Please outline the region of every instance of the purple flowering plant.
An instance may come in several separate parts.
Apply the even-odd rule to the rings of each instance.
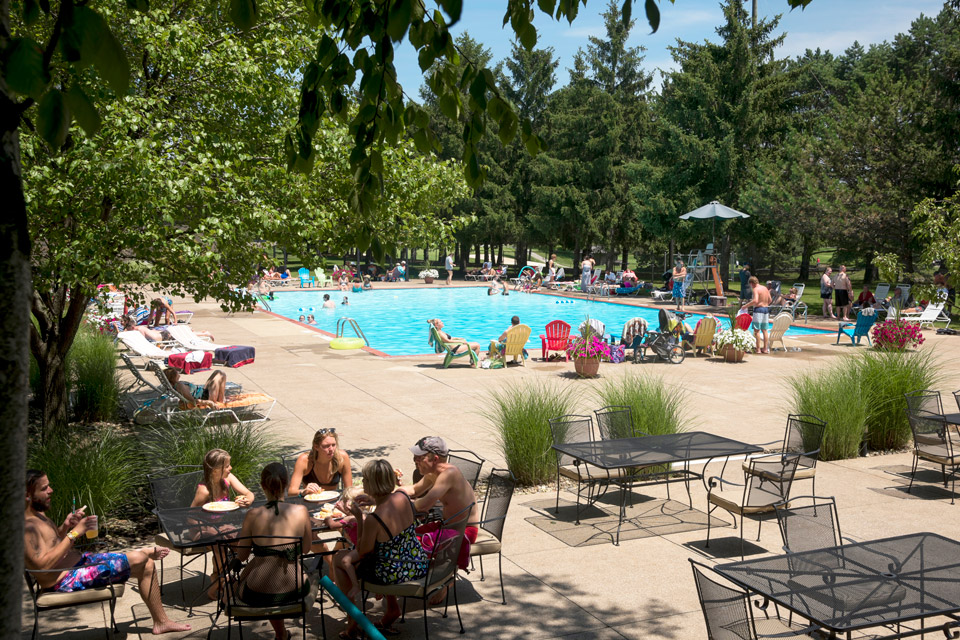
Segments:
[[[915,348],[923,344],[924,340],[920,325],[913,323],[900,321],[895,319],[890,319],[883,322],[875,324],[872,330],[873,343],[876,349],[895,350],[901,351],[909,348]]]

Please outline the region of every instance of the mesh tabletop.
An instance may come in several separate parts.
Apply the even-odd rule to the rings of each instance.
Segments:
[[[553,448],[567,455],[603,469],[612,469],[653,465],[758,453],[764,451],[761,447],[703,432],[686,432],[682,433],[574,443],[554,444]]]
[[[960,612],[960,543],[932,533],[921,533],[717,566],[716,570],[731,581],[768,598],[804,617],[826,630],[842,632],[952,613]]]
[[[241,508],[226,512],[209,512],[200,507],[156,509],[163,531],[175,547],[183,548],[209,546],[220,540],[238,535],[249,508]],[[288,504],[304,504],[312,514],[321,509],[321,504],[314,502],[307,502],[299,497],[289,497],[283,501]],[[326,529],[323,521],[313,518],[313,531],[321,531]],[[263,506],[267,501],[261,499],[255,501],[250,508]]]

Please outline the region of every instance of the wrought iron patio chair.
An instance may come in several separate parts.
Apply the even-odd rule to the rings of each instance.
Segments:
[[[709,576],[715,572],[707,566],[690,559],[696,583],[699,602],[705,619],[708,640],[758,640],[762,638],[779,638],[783,640],[810,638],[809,634],[814,628],[791,623],[776,617],[769,617],[765,612],[764,617],[757,619],[751,606],[748,593],[739,589],[723,585]]]
[[[504,582],[502,570],[502,546],[503,532],[505,520],[516,485],[516,478],[509,469],[494,469],[489,473],[486,493],[479,522],[474,524],[479,528],[477,539],[470,547],[470,557],[478,556],[481,574],[481,581],[485,579],[482,558],[485,555],[497,554],[500,577],[502,604],[506,605]]]
[[[944,414],[941,396],[939,391],[933,390],[915,390],[904,395],[907,405],[908,412],[917,413],[926,412],[938,415]]]
[[[45,589],[39,585],[37,578],[44,574],[61,574],[63,569],[41,570],[34,570],[24,569],[24,575],[30,594],[33,605],[34,622],[33,626],[32,639],[39,637],[39,612],[57,609],[71,608],[85,604],[108,603],[110,614],[109,622],[105,630],[107,637],[112,638],[114,633],[118,631],[115,620],[115,611],[117,599],[123,596],[125,589],[124,583],[106,585],[106,586],[65,593]],[[76,568],[91,567],[101,565],[107,567],[105,562],[95,562],[82,565]]]
[[[811,493],[815,495],[816,468],[826,423],[815,416],[803,414],[790,414],[788,418],[784,437],[780,453],[800,454],[800,457],[793,481],[809,479],[813,482]],[[750,460],[743,462],[742,468],[745,473],[750,473]]]
[[[595,411],[597,430],[601,440],[648,436],[648,434],[636,428],[633,421],[631,407],[624,405],[611,405]],[[629,475],[633,479],[641,480],[645,479],[642,470],[650,467],[638,467],[620,471],[616,474],[611,473],[611,479],[618,478],[625,481]],[[667,498],[670,499],[670,483],[666,482]],[[628,490],[623,485],[621,489]],[[664,470],[669,472],[669,467]]]
[[[280,461],[284,466],[287,472],[287,477],[292,478],[293,473],[296,462],[300,455],[311,452],[309,448],[292,453],[286,454],[281,454]]]
[[[475,490],[480,476],[482,467],[485,461],[474,452],[467,450],[449,450],[447,458],[447,462],[456,467],[470,484]]]
[[[736,516],[740,517],[740,535],[741,557],[744,558],[744,542],[743,522],[745,517],[755,517],[758,521],[758,541],[762,525],[763,515],[774,513],[775,505],[788,501],[791,485],[796,474],[801,454],[778,453],[752,458],[749,463],[749,467],[744,473],[744,483],[740,484],[713,475],[708,481],[708,522],[706,546],[708,548],[712,524],[712,513],[719,508],[729,512],[734,516],[734,526],[737,527]],[[733,491],[727,492],[719,491],[724,484],[742,488],[742,493],[738,501]]]
[[[460,626],[460,634],[464,633],[463,621],[460,615],[456,584],[459,556],[468,515],[475,504],[471,504],[442,522],[441,529],[449,533],[439,535],[429,554],[429,565],[426,575],[422,578],[391,585],[380,585],[361,581],[362,601],[364,612],[368,593],[405,598],[421,599],[423,604],[425,640],[429,640],[429,632],[427,614],[428,602],[433,596],[449,586],[454,596],[454,600]],[[401,621],[405,619],[405,607]],[[446,617],[446,606],[442,617]],[[446,597],[449,603],[449,590]]]
[[[607,471],[573,458],[554,449],[556,455],[557,475],[557,492],[555,513],[559,513],[560,478],[564,477],[577,482],[577,499],[576,522],[579,525],[580,501],[584,488],[587,492],[587,504],[591,503],[606,491],[611,480],[611,474]],[[554,444],[561,444],[569,442],[585,442],[594,440],[593,421],[590,416],[569,414],[548,420]],[[598,495],[593,493],[598,487],[603,489]]]
[[[204,479],[201,465],[177,465],[147,476],[154,505],[156,510],[183,508],[189,507],[196,492],[197,486]],[[207,575],[207,561],[206,554],[212,549],[208,546],[198,547],[178,548],[168,534],[162,530],[155,535],[155,544],[171,550],[179,556],[179,563],[181,595],[185,600],[183,580],[183,568],[201,557],[204,563],[203,577]],[[163,588],[163,557],[160,561],[159,584],[162,595]],[[184,563],[185,557],[191,558]]]
[[[311,590],[314,585],[307,578],[303,565],[302,538],[289,536],[248,536],[217,541],[217,551],[224,559],[224,578],[221,582],[217,611],[208,634],[212,633],[221,612],[227,615],[228,638],[232,621],[236,619],[242,639],[242,622],[278,619],[300,619],[303,637],[306,637],[306,615],[314,600]],[[248,552],[246,559],[240,557]]]
[[[914,456],[908,493],[912,492],[912,486],[920,460],[931,462],[940,466],[943,477],[943,484],[946,489],[948,482],[947,467],[951,467],[951,504],[955,504],[955,491],[956,473],[960,463],[960,454],[955,449],[955,445],[960,442],[960,427],[947,423],[943,416],[926,411],[913,412],[907,411],[914,442]]]

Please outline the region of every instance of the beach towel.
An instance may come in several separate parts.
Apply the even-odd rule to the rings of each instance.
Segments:
[[[167,364],[171,367],[181,370],[185,374],[189,374],[196,371],[208,370],[212,368],[213,360],[212,354],[208,352],[196,351],[185,353],[173,354],[168,357]]]
[[[255,358],[255,348],[251,346],[234,345],[217,349],[213,352],[213,360],[226,366],[233,368],[237,368],[254,362]]]

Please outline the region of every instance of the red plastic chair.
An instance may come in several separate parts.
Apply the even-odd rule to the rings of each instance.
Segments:
[[[752,318],[750,314],[742,314],[736,318],[736,325],[738,329],[745,330],[749,330],[752,322]]]
[[[540,335],[542,343],[542,356],[543,360],[547,360],[550,351],[563,351],[567,361],[569,361],[569,355],[566,351],[569,341],[570,325],[562,320],[554,320],[547,324],[545,330],[545,334]]]

